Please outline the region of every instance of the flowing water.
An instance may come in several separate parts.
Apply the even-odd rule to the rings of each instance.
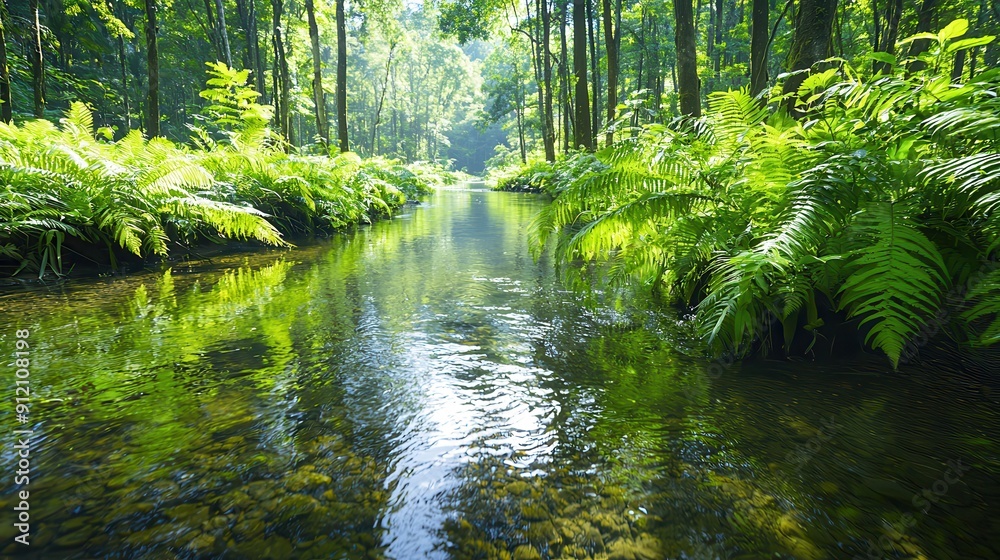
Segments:
[[[997,395],[952,364],[931,364],[888,375],[883,366],[773,361],[742,365],[691,359],[670,348],[670,318],[631,323],[617,304],[596,305],[562,288],[549,258],[531,259],[526,227],[543,202],[531,196],[455,189],[401,216],[318,245],[222,258],[117,278],[77,280],[50,287],[4,288],[0,295],[0,345],[5,353],[0,551],[7,558],[514,558],[703,559],[726,558],[1000,558],[1000,418]],[[14,411],[16,329],[29,329],[32,398],[28,424],[17,424]],[[15,429],[31,429],[30,483],[16,487]],[[30,547],[13,542],[18,491],[30,491]]]

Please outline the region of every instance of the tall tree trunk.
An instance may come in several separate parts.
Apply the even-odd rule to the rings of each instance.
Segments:
[[[709,60],[714,60],[715,31],[717,23],[715,4],[713,0],[708,0],[709,18],[709,22],[707,31],[706,46],[706,53]],[[695,12],[695,24],[697,29],[699,16],[701,11],[700,0],[698,0],[698,5]]]
[[[562,0],[560,8],[560,41],[561,45],[560,54],[560,97],[562,129],[563,152],[568,153],[571,145],[570,108],[570,101],[568,71],[568,48],[566,35],[568,14],[569,0]]]
[[[575,130],[574,147],[593,151],[593,136],[590,118],[590,111],[587,60],[587,30],[585,2],[590,0],[573,0],[573,11],[574,29],[573,46],[574,66],[576,82],[575,87]]]
[[[638,61],[636,75],[636,89],[641,89],[643,82],[643,74],[646,46],[645,41],[645,37],[647,13],[645,6],[640,7],[640,24],[638,40]],[[637,134],[635,129],[639,126],[640,111],[632,111],[631,123],[633,128],[633,137]]]
[[[751,74],[751,94],[755,96],[765,88],[768,82],[767,61],[768,29],[768,0],[753,0],[752,9],[751,60],[750,66]]]
[[[520,153],[522,164],[527,163],[526,154],[526,145],[524,119],[524,110],[526,102],[522,78],[517,76],[518,97],[515,109],[518,131]]]
[[[923,0],[920,10],[918,14],[917,33],[926,32],[930,32],[935,11],[937,7],[938,0]],[[920,39],[912,42],[907,56],[915,58],[929,48],[930,44],[930,40],[926,39]],[[910,64],[908,72],[917,72],[922,70],[927,66],[923,62],[917,61]]]
[[[873,20],[872,51],[878,51],[881,44],[882,44],[881,39],[882,32],[881,23],[881,17],[878,5],[878,0],[871,0],[871,5]]]
[[[12,99],[9,69],[6,46],[6,37],[5,30],[9,24],[10,18],[6,8],[4,0],[0,0],[0,119],[5,123],[10,123],[12,120]]]
[[[618,101],[618,81],[619,65],[617,43],[615,35],[619,30],[617,25],[613,24],[612,15],[611,0],[602,0],[604,25],[605,45],[607,56],[607,121],[608,127],[612,124],[616,115],[616,108]],[[607,145],[613,145],[613,131],[609,128],[605,140]]]
[[[157,41],[157,11],[156,0],[145,0],[144,4],[146,17],[145,30],[147,49],[147,62],[148,86],[146,104],[146,133],[149,138],[160,136],[159,89],[159,75]]]
[[[264,92],[263,87],[262,74],[258,74],[258,65],[257,63],[259,56],[257,49],[256,11],[255,10],[256,0],[236,0],[237,11],[240,18],[244,33],[245,40],[244,57],[244,68],[252,70],[250,77],[250,82],[256,91],[260,93]]]
[[[276,108],[276,116],[279,122],[279,131],[289,144],[293,143],[293,132],[290,114],[290,76],[284,44],[282,37],[281,18],[283,14],[283,0],[272,0],[272,10],[274,61],[274,96]]]
[[[678,86],[681,114],[697,117],[701,116],[700,97],[700,86],[697,71],[697,63],[696,40],[694,24],[692,0],[673,0],[676,19],[675,34],[675,42],[677,54]],[[716,15],[717,23],[720,16]]]
[[[224,57],[215,17],[216,9],[212,2],[215,0],[203,0],[205,10],[207,19],[207,32],[209,40],[216,54],[217,60],[223,59]]]
[[[903,0],[889,0],[887,3],[886,24],[886,29],[882,36],[882,41],[876,50],[890,54],[895,54],[895,46],[898,36],[898,29],[903,7]],[[875,73],[886,74],[891,72],[891,65],[875,61],[873,65],[873,70]]]
[[[986,18],[984,12],[984,6],[985,0],[981,0],[977,10],[977,19],[975,31],[977,35],[984,33],[984,26],[986,23]],[[969,78],[970,82],[974,78],[976,73],[977,57],[981,47],[976,47],[971,50],[969,65]]]
[[[256,10],[256,0],[252,0],[249,4],[248,9],[248,17],[250,23],[247,40],[253,51],[253,56],[254,72],[256,75],[255,83],[257,86],[257,90],[261,95],[261,99],[267,100],[267,93],[264,69],[264,58],[261,53],[260,47],[258,27],[258,22]]]
[[[326,111],[326,101],[322,83],[322,63],[321,58],[318,27],[315,16],[314,0],[305,0],[313,60],[313,88],[317,131],[322,140],[324,152],[328,154],[329,139],[329,129]]]
[[[336,17],[338,56],[337,65],[337,102],[339,146],[341,152],[350,151],[348,133],[347,108],[347,42],[344,0],[336,0]]]
[[[543,141],[547,161],[555,162],[555,141],[553,111],[552,76],[551,68],[550,37],[551,29],[549,0],[537,0],[542,22],[540,51],[542,51],[544,98],[543,118],[544,122],[544,137]]]
[[[382,91],[378,101],[373,122],[372,131],[371,154],[377,155],[377,128],[380,123],[382,109],[387,90],[388,90],[391,71],[391,67],[394,56],[394,52],[397,45],[396,41],[391,41],[388,55],[386,63],[386,68]]]
[[[224,59],[228,67],[232,68],[233,64],[225,17],[223,1],[221,0],[215,0],[215,6],[217,14],[218,31]]]
[[[588,37],[589,40],[590,68],[592,78],[592,107],[591,118],[593,136],[592,145],[595,149],[598,144],[598,133],[600,129],[600,110],[601,94],[599,66],[599,59],[597,53],[597,41],[595,27],[596,20],[593,11],[594,0],[587,0],[587,7]]]
[[[119,35],[118,40],[119,53],[118,51],[119,58],[122,81],[122,91],[124,118],[127,129],[131,130],[131,123],[129,94],[128,81],[127,62],[123,37]]]
[[[662,81],[660,61],[659,29],[658,21],[654,14],[650,19],[650,37],[652,45],[650,53],[649,70],[647,80],[647,87],[650,91],[650,95],[653,101],[653,108],[658,114],[662,98]]]
[[[796,19],[792,44],[790,49],[788,69],[793,72],[809,69],[813,64],[830,56],[833,25],[837,7],[837,0],[801,0]],[[806,77],[806,73],[800,73],[787,78],[782,91],[786,94],[795,93]],[[786,102],[786,107],[793,115],[797,114],[795,108],[798,98],[792,94]]]
[[[952,81],[960,81],[963,75],[967,51],[965,48],[956,52],[951,75]]]
[[[724,7],[724,0],[716,0],[715,5],[715,9],[716,13],[715,17],[714,40],[715,45],[713,50],[714,56],[713,60],[714,78],[719,78],[721,74],[723,31],[725,26]]]
[[[39,118],[44,117],[45,97],[45,80],[41,36],[40,13],[37,0],[29,0],[29,15],[32,19],[32,34],[29,55],[32,72],[32,82],[34,102],[34,115]]]

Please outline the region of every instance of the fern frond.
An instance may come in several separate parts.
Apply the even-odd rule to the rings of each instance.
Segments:
[[[871,327],[865,341],[886,353],[895,368],[905,346],[919,331],[920,327],[938,311],[943,291],[949,282],[942,257],[936,246],[913,225],[897,203],[877,203],[869,206],[857,217],[855,227],[859,234],[870,238],[870,244],[857,250],[848,265],[851,272],[839,290],[840,309],[847,309],[850,317],[861,317],[861,325]]]

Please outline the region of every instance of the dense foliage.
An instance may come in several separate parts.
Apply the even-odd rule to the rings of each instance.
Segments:
[[[598,165],[582,155],[560,162],[555,168],[576,168],[554,183],[555,202],[538,218],[535,229],[540,244],[555,233],[562,261],[604,261],[608,279],[661,291],[677,304],[690,305],[714,351],[744,355],[760,347],[809,352],[819,345],[833,345],[838,326],[859,330],[867,344],[884,352],[895,367],[939,331],[947,331],[969,345],[1000,343],[1000,273],[994,265],[1000,246],[997,191],[1000,186],[1000,70],[990,69],[971,77],[950,75],[951,62],[965,50],[991,41],[992,37],[964,39],[969,23],[960,19],[936,34],[918,36],[934,43],[919,59],[897,60],[885,54],[877,58],[895,66],[894,72],[865,75],[842,60],[836,67],[808,75],[797,92],[799,120],[790,117],[776,96],[767,105],[744,90],[712,93],[707,117],[644,126],[635,135],[597,153]]]
[[[277,145],[246,140],[268,137],[266,128],[252,120],[229,140],[216,142],[203,135],[203,149],[193,149],[162,138],[147,140],[136,130],[113,143],[107,130],[94,131],[92,114],[83,104],[75,103],[57,126],[46,120],[29,121],[21,125],[0,125],[0,261],[5,275],[30,270],[39,273],[66,274],[64,259],[117,266],[122,257],[166,256],[172,249],[211,240],[249,239],[272,245],[287,245],[286,236],[316,235],[389,213],[408,199],[430,191],[429,177],[443,174],[439,168],[416,167],[417,173],[393,161],[381,159],[362,160],[352,153],[335,157],[286,155]]]

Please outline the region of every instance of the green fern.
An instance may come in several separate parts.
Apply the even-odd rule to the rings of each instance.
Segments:
[[[942,296],[949,283],[946,268],[937,247],[915,227],[896,202],[870,205],[857,217],[854,227],[856,234],[870,240],[870,244],[855,251],[847,266],[852,271],[839,290],[841,309],[847,309],[850,317],[861,317],[861,325],[871,327],[865,341],[885,352],[895,368],[906,345],[939,310]]]

